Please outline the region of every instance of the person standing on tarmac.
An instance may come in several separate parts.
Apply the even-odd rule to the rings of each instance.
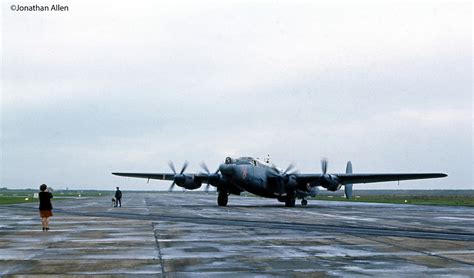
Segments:
[[[38,195],[39,197],[39,210],[40,216],[42,220],[42,230],[45,231],[49,231],[49,217],[53,216],[52,209],[51,198],[52,200],[53,196],[49,191],[46,184],[42,184],[40,187],[40,191]]]
[[[120,187],[116,187],[115,197],[116,201],[115,203],[115,207],[120,206],[121,208],[121,203],[122,193],[119,188]]]

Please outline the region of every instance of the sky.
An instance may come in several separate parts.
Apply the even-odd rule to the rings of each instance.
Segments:
[[[170,183],[112,176],[110,172],[169,172],[168,161],[172,160],[179,169],[185,159],[190,162],[188,172],[200,172],[199,163],[204,160],[212,171],[228,156],[270,157],[273,163],[283,168],[293,162],[301,173],[321,173],[321,157],[329,158],[328,172],[344,173],[346,161],[352,160],[354,173],[443,172],[450,176],[441,179],[356,185],[354,189],[473,189],[472,74],[472,3],[468,1],[102,1],[41,1],[42,5],[60,4],[68,6],[68,12],[12,11],[10,5],[36,5],[39,1],[4,0],[2,4],[1,30],[1,156],[0,187],[17,188],[35,188],[44,183],[56,189],[66,188],[110,190],[118,186],[125,190],[165,190]]]

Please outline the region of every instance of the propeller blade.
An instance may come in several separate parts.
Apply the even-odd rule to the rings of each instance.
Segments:
[[[185,161],[182,168],[180,172],[180,174],[183,174],[185,170],[189,164],[188,161]]]
[[[328,165],[328,161],[327,158],[323,158],[321,159],[322,173],[325,174],[326,174]]]
[[[210,174],[210,172],[207,166],[204,162],[202,162],[200,163],[201,169],[202,167],[204,171],[208,174]]]
[[[170,187],[168,191],[171,192],[173,189],[175,184],[174,180]]]
[[[176,175],[176,171],[174,165],[172,161],[169,161],[168,164],[174,174]]]
[[[290,163],[283,173],[285,175],[286,174],[296,166],[292,163]]]

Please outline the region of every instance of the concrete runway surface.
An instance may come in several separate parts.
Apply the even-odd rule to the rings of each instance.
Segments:
[[[275,200],[250,197],[229,196],[229,207],[217,207],[215,193],[128,193],[124,191],[123,208],[111,208],[111,196],[56,201],[50,232],[42,232],[36,203],[0,206],[0,275],[83,274],[136,276],[140,275],[174,277],[215,277],[316,276],[435,276],[474,277],[474,208],[460,207],[354,203],[310,200],[307,207],[286,208]]]

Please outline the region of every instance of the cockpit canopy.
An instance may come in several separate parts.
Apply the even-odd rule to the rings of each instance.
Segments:
[[[240,157],[235,159],[230,157],[227,157],[225,160],[225,164],[247,165],[260,166],[269,166],[269,164],[261,160],[250,157]]]
[[[243,157],[235,158],[227,157],[225,160],[225,164],[235,164],[239,165],[246,164],[254,164],[254,159],[250,157]]]

